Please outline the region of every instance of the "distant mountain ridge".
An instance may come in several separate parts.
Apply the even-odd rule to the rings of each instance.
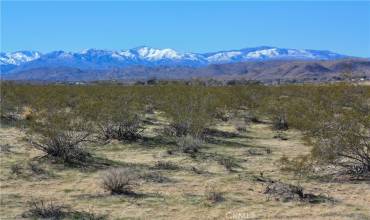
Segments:
[[[107,70],[117,68],[124,68],[137,66],[150,67],[157,67],[161,66],[174,67],[202,67],[214,64],[224,64],[251,61],[284,60],[335,60],[350,57],[329,51],[290,49],[265,46],[224,51],[205,53],[183,53],[169,48],[165,49],[158,49],[144,46],[126,50],[121,50],[117,51],[107,50],[90,49],[79,52],[75,52],[55,51],[43,54],[36,51],[19,51],[12,53],[0,53],[0,65],[2,75],[15,73],[35,69],[45,68],[49,69],[62,68],[77,68],[81,70]]]
[[[343,59],[339,60],[334,60],[318,61],[314,60],[306,61],[279,60],[253,61],[210,65],[201,67],[165,66],[148,67],[144,66],[134,66],[121,68],[105,69],[97,69],[83,70],[78,68],[66,67],[59,67],[49,68],[45,67],[32,69],[9,74],[2,75],[2,79],[6,80],[29,81],[58,82],[101,81],[101,80],[138,81],[151,79],[180,80],[195,78],[206,79],[211,78],[223,80],[243,79],[259,81],[265,83],[278,82],[323,82],[343,80],[343,75],[352,75],[354,79],[370,80],[370,59]]]

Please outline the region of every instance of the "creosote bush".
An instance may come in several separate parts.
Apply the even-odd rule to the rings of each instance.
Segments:
[[[327,163],[345,168],[350,174],[359,175],[370,175],[370,120],[365,117],[361,118],[351,115],[342,115],[341,117],[332,121],[324,122],[321,129],[317,134],[312,154],[314,158],[323,163]]]
[[[191,135],[194,137],[198,137],[202,136],[204,131],[210,124],[216,112],[216,105],[215,100],[211,93],[204,88],[195,86],[189,86],[185,87],[181,86],[177,86],[175,87],[169,87],[170,91],[163,97],[165,101],[160,104],[160,109],[168,115],[172,121],[170,127],[176,132],[174,132],[176,136],[182,136]]]
[[[144,111],[144,104],[139,102],[139,98],[132,94],[132,91],[124,91],[124,93],[113,96],[113,94],[103,94],[104,98],[100,97],[100,94],[91,95],[84,104],[80,106],[79,110],[83,116],[95,124],[100,139],[107,140],[114,139],[122,141],[134,141],[140,138],[143,130],[142,123],[142,115]]]
[[[202,146],[204,142],[201,139],[197,138],[194,137],[190,135],[186,135],[186,136],[177,137],[176,141],[177,145],[182,152],[185,153],[189,153],[191,154],[196,153],[198,152],[200,147]]]
[[[56,161],[64,163],[68,165],[81,165],[87,162],[91,156],[89,152],[85,148],[84,144],[90,141],[91,132],[88,123],[84,122],[81,118],[79,118],[73,113],[66,110],[61,110],[57,112],[48,112],[40,116],[32,123],[30,132],[35,136],[31,138],[31,144],[36,148],[46,153],[46,156],[55,160]]]
[[[113,195],[129,195],[134,193],[133,191],[133,187],[137,185],[138,176],[131,170],[127,168],[113,168],[108,170],[103,174],[102,179],[102,187]]]

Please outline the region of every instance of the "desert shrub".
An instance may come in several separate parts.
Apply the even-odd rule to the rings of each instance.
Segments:
[[[292,172],[299,177],[306,177],[310,175],[314,172],[314,162],[310,156],[308,155],[304,156],[300,156],[291,159],[284,155],[284,156],[281,157],[279,161],[281,170],[286,171]]]
[[[73,165],[82,163],[87,161],[91,157],[90,153],[85,150],[80,144],[85,141],[86,136],[82,136],[73,132],[68,132],[64,133],[51,134],[43,140],[43,144],[38,143],[34,142],[30,142],[38,149],[41,150],[47,154],[47,156],[50,156],[55,159],[64,163]]]
[[[220,109],[216,111],[215,114],[215,118],[220,120],[224,122],[226,122],[230,120],[231,116],[229,112],[228,112],[224,109]]]
[[[57,112],[47,112],[35,120],[31,126],[31,134],[33,134],[37,137],[31,137],[31,144],[36,148],[46,153],[46,156],[60,162],[70,165],[80,165],[88,161],[91,156],[84,146],[85,143],[90,141],[91,131],[88,123],[77,117],[74,113],[61,110]]]
[[[282,182],[276,181],[277,182],[272,182],[267,185],[265,190],[264,193],[267,194],[271,195],[278,199],[282,199],[283,201],[298,200],[304,196],[303,189],[301,186],[291,185],[293,184],[287,184]]]
[[[240,167],[240,166],[235,159],[229,157],[221,156],[217,159],[217,160],[219,164],[224,166],[228,171],[233,171],[235,167],[236,168]]]
[[[52,201],[46,202],[48,201],[42,200],[34,200],[29,202],[29,210],[22,215],[23,217],[41,219],[39,218],[48,219],[62,219],[68,216],[68,215],[70,211],[70,207],[69,206],[57,204]]]
[[[285,183],[280,181],[276,181],[268,180],[267,185],[265,189],[264,194],[267,194],[277,200],[280,200],[284,202],[293,201],[305,202],[312,203],[316,203],[333,202],[335,201],[331,198],[326,196],[321,195],[317,195],[310,193],[304,193],[304,189],[302,186]]]
[[[115,121],[107,121],[100,123],[99,124],[100,132],[102,136],[101,136],[104,140],[113,139],[124,141],[134,141],[140,138],[141,137],[141,133],[143,130],[141,124],[141,119],[136,115],[128,115],[123,119],[122,119]]]
[[[63,219],[96,220],[102,220],[107,219],[105,215],[98,215],[93,213],[82,211],[76,211],[72,209],[69,205],[59,204],[56,203],[51,200],[49,201],[44,200],[33,200],[28,202],[29,210],[23,213],[22,217],[26,218],[37,219],[49,219],[56,220]]]
[[[190,135],[186,135],[186,136],[177,137],[176,142],[176,143],[180,150],[181,151],[185,153],[190,153],[190,154],[198,152],[200,147],[203,145],[203,141],[201,139],[194,137]]]
[[[196,86],[189,86],[185,87],[181,86],[174,87],[169,87],[166,95],[163,96],[164,100],[160,105],[162,110],[169,116],[172,121],[169,126],[174,129],[175,136],[193,135],[191,136],[197,137],[202,136],[205,128],[210,125],[215,114],[216,108],[213,96],[204,88]]]
[[[276,92],[275,96],[280,97],[276,102],[280,103],[278,110],[280,109],[284,111],[277,111],[271,114],[278,116],[282,114],[275,114],[281,112],[285,113],[285,118],[289,123],[289,127],[295,128],[303,131],[308,144],[315,145],[310,156],[285,160],[285,167],[296,173],[306,174],[312,172],[313,162],[317,165],[332,165],[344,168],[348,173],[356,175],[363,175],[369,173],[369,156],[370,106],[370,92],[369,88],[348,84],[337,84],[335,85],[317,85],[295,86],[285,86],[278,88],[272,88],[272,91]],[[265,103],[275,103],[270,100]],[[280,120],[277,120],[276,125]]]
[[[137,183],[137,178],[138,178],[135,173],[131,170],[127,168],[113,168],[108,170],[103,174],[102,179],[102,187],[113,195],[118,195],[122,194],[127,195],[133,194],[133,188]]]
[[[273,120],[273,128],[277,130],[287,130],[288,128],[288,123],[286,117],[287,116],[281,115],[274,117]]]
[[[157,161],[154,167],[155,169],[170,170],[178,170],[180,167],[176,164],[170,161]]]
[[[172,131],[174,132],[168,132],[174,134],[178,137],[183,136],[189,134],[190,126],[191,126],[190,123],[186,122],[174,122],[170,124],[170,129],[174,130]]]
[[[143,105],[138,102],[138,98],[130,91],[121,91],[121,93],[115,93],[111,91],[102,90],[103,94],[92,94],[79,108],[80,113],[85,118],[95,123],[99,137],[104,140],[116,139],[122,141],[134,141],[140,138],[143,130],[142,125],[142,119],[143,110],[142,112]]]
[[[25,127],[27,123],[27,121],[31,119],[32,115],[30,111],[24,111],[31,109],[27,108],[28,102],[24,98],[28,96],[23,96],[23,92],[22,89],[15,85],[10,85],[6,83],[1,82],[1,86],[0,93],[1,94],[0,101],[0,124],[3,125]]]
[[[212,203],[216,203],[221,202],[225,200],[223,195],[224,193],[219,190],[215,185],[207,185],[205,190],[204,195],[206,201]]]
[[[286,119],[289,123],[289,127],[295,128],[305,132],[311,136],[318,131],[319,122],[330,120],[338,109],[336,109],[334,101],[338,98],[332,97],[328,98],[330,91],[321,91],[322,88],[317,88],[313,87],[315,88],[310,88],[311,92],[308,94],[302,93],[304,94],[297,93],[294,98],[290,96],[290,99],[286,108]]]
[[[17,97],[19,96],[16,91],[17,90],[15,85],[8,84],[1,81],[1,85],[2,89],[0,91],[0,107],[1,105],[0,111],[0,115],[1,123],[4,123],[5,120],[16,119],[16,114],[19,113],[20,109],[20,105],[18,101],[17,102]]]
[[[361,175],[370,173],[370,122],[369,117],[359,117],[359,115],[340,115],[336,120],[323,122],[320,131],[317,133],[312,154],[313,158],[320,162],[334,165],[342,167],[349,171],[352,174]]]
[[[291,97],[288,96],[282,93],[282,88],[280,88],[280,89],[276,91],[276,94],[272,94],[266,97],[262,100],[260,101],[264,104],[260,107],[260,111],[262,111],[265,115],[271,119],[273,129],[280,130],[287,130],[288,128],[288,110]]]

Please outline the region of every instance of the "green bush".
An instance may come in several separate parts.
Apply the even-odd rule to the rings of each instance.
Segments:
[[[314,158],[321,162],[340,166],[345,168],[352,174],[361,175],[370,173],[370,120],[362,120],[353,115],[341,115],[341,116],[332,121],[323,122],[319,132],[317,132],[315,144],[312,153]]]
[[[188,86],[186,87],[180,86],[168,88],[167,93],[164,98],[164,100],[161,104],[161,109],[168,115],[171,120],[170,126],[175,132],[176,136],[180,136],[191,135],[194,137],[198,137],[202,136],[205,129],[211,124],[215,114],[216,110],[216,105],[215,98],[206,89],[206,88],[194,86]]]
[[[142,117],[144,104],[139,102],[139,98],[131,91],[121,91],[121,93],[103,90],[104,93],[92,94],[82,103],[78,110],[83,117],[94,123],[100,138],[105,140],[114,139],[125,141],[135,141],[141,137],[142,127]]]

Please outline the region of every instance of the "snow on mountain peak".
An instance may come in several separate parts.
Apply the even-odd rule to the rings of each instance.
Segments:
[[[271,57],[275,57],[279,55],[279,53],[277,49],[278,48],[272,48],[270,49],[264,49],[251,52],[250,52],[245,56],[248,58],[258,58]]]
[[[138,53],[140,57],[150,60],[170,59],[181,59],[182,55],[182,54],[174,50],[169,48],[163,49],[158,49],[147,47],[141,47],[137,49],[137,53]]]
[[[101,69],[115,67],[123,67],[136,65],[151,66],[163,65],[172,66],[188,66],[193,67],[211,64],[241,62],[252,60],[292,59],[307,60],[328,60],[348,57],[328,51],[290,49],[264,46],[252,48],[246,48],[239,50],[222,51],[210,53],[184,53],[168,48],[160,49],[144,46],[131,49],[118,51],[92,49],[87,49],[80,52],[75,52],[55,51],[44,54],[32,51],[19,51],[12,53],[0,53],[0,65],[6,67],[1,69],[9,71],[16,66],[20,66],[20,69],[43,67],[64,66],[80,68],[94,68]]]
[[[241,55],[243,53],[240,51],[227,51],[225,52],[220,52],[215,54],[208,57],[207,58],[208,61],[211,62],[227,62],[235,58],[236,57]]]
[[[40,58],[42,54],[38,52],[32,51],[15,51],[17,52],[9,53],[1,53],[0,58],[1,65],[9,65],[7,64],[15,65],[19,65],[23,63],[27,62]]]

